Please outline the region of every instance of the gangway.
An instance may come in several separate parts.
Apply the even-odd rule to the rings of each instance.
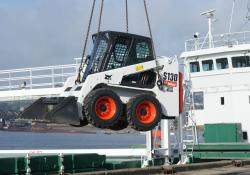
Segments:
[[[5,70],[0,70],[0,101],[8,101],[25,100],[36,99],[41,97],[56,96],[62,93],[64,83],[68,77],[76,75],[77,66],[80,59],[75,58],[75,63],[73,64],[58,65],[52,66],[37,67],[17,69]]]

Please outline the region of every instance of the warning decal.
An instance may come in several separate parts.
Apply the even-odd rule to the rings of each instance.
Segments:
[[[173,87],[177,87],[178,78],[178,74],[171,73],[167,72],[164,72],[163,77],[163,81],[164,79],[163,83],[165,86],[175,88]]]
[[[165,80],[164,82],[164,86],[165,85],[169,87],[177,87],[177,82]]]

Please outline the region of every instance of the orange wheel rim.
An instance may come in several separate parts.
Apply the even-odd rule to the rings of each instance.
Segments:
[[[99,98],[98,98],[95,104],[95,112],[98,117],[103,120],[109,120],[113,118],[116,112],[117,106],[116,108],[116,104],[114,99],[108,96],[103,96]]]
[[[152,123],[155,119],[157,114],[155,113],[157,113],[156,106],[150,101],[144,101],[140,103],[139,103],[136,108],[136,116],[139,121],[140,122],[144,124],[148,124]]]

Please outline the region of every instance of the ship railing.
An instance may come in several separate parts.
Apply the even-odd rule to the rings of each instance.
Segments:
[[[212,44],[209,41],[209,40],[208,36],[204,37],[199,37],[194,39],[186,40],[185,43],[185,51],[194,51],[199,50],[212,48],[219,47],[228,46],[230,47],[234,45],[246,44],[250,44],[250,31],[242,31],[244,32],[226,33],[217,35],[213,35]]]
[[[4,70],[0,70],[0,91],[9,91],[13,90],[30,89],[54,88],[62,87],[67,79],[67,78],[75,75],[79,64],[79,59],[75,59],[77,63],[73,64],[61,65],[52,66],[38,67],[19,69]]]

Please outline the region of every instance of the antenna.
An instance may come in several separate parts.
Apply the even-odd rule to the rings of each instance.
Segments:
[[[229,32],[230,35],[231,31],[233,19],[234,11],[235,5],[235,1],[237,0],[233,0],[232,10],[230,19]]]
[[[216,10],[217,9],[214,9],[200,13],[202,15],[207,16],[214,15],[214,13]]]
[[[201,15],[206,16],[208,19],[208,32],[209,44],[209,48],[215,47],[214,46],[213,40],[212,29],[212,20],[214,17],[214,12],[217,10],[215,9],[207,11],[201,13]]]
[[[248,0],[247,5],[247,12],[246,19],[249,20],[250,20],[250,14],[249,16],[250,10],[250,0]]]

